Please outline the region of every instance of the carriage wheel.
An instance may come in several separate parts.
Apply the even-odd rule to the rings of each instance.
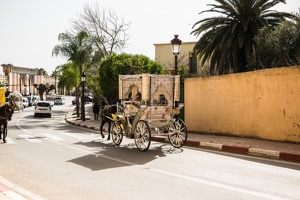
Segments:
[[[182,147],[185,143],[187,139],[187,129],[185,123],[180,119],[178,118],[171,122],[169,128],[169,132],[168,137],[169,141],[173,147],[178,148]]]
[[[123,130],[121,125],[116,123],[113,123],[112,126],[111,133],[112,139],[115,145],[119,145],[122,141],[123,137]]]
[[[151,141],[151,133],[150,128],[147,122],[142,120],[141,121],[137,121],[139,122],[135,125],[134,132],[134,140],[137,147],[140,151],[147,151],[150,145]]]

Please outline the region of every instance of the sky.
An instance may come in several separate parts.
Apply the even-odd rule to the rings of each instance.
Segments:
[[[100,8],[107,10],[112,9],[127,22],[131,24],[128,33],[130,36],[127,46],[122,52],[133,54],[144,54],[154,61],[155,51],[154,44],[169,43],[173,38],[176,33],[183,42],[193,42],[200,39],[191,34],[193,25],[198,21],[204,18],[211,17],[207,14],[198,15],[201,11],[211,9],[206,5],[216,2],[212,0],[188,0],[184,1],[168,0],[153,0],[149,1],[141,0],[40,0],[0,0],[0,64],[11,64],[18,67],[39,68],[45,69],[49,75],[54,71],[56,67],[67,62],[67,58],[61,57],[52,57],[52,50],[55,45],[59,45],[58,35],[67,31],[70,27],[70,20],[78,19],[78,15],[83,12],[84,4],[93,5],[98,4]],[[300,0],[286,0],[286,4],[281,4],[274,8],[279,11],[290,12],[299,12],[300,4]]]

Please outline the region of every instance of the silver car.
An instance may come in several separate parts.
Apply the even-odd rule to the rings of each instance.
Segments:
[[[54,101],[54,105],[64,105],[65,103],[65,99],[62,97],[55,97]]]

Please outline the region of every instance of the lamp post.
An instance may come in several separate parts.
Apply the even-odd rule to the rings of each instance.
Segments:
[[[81,104],[81,117],[82,121],[83,121],[87,120],[85,118],[85,109],[84,94],[84,85],[85,79],[86,77],[84,73],[82,73],[81,77],[82,89]]]
[[[54,73],[55,77],[55,96],[56,94],[56,83],[57,73],[56,68]]]
[[[174,54],[175,58],[175,66],[174,75],[177,75],[178,71],[178,56],[180,52],[181,48],[181,44],[182,42],[179,38],[178,40],[178,35],[174,35],[174,37],[171,41],[172,47],[172,53]]]

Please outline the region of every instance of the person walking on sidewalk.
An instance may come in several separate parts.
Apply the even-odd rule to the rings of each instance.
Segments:
[[[94,119],[97,120],[98,120],[99,111],[99,107],[97,103],[98,102],[95,102],[93,107]]]

